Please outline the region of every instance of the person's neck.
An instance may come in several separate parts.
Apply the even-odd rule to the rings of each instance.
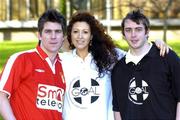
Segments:
[[[52,64],[55,62],[56,54],[57,56],[58,52],[53,52],[53,53],[48,51],[42,47],[41,47],[45,53],[46,53]]]
[[[56,54],[52,53],[54,54],[48,54],[48,56],[52,64],[54,64],[56,58],[57,52]]]
[[[143,54],[148,52],[151,46],[150,43],[146,42],[142,47],[135,49],[134,48],[130,48],[130,53],[135,56],[139,56]]]
[[[84,60],[85,60],[85,59],[89,52],[87,51],[89,50],[77,50],[76,48],[76,54]]]

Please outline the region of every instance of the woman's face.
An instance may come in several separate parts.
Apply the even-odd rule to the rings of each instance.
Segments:
[[[88,51],[90,40],[92,40],[91,30],[89,24],[85,22],[75,22],[72,27],[71,34],[71,38],[72,42],[76,49],[81,51],[83,50]]]

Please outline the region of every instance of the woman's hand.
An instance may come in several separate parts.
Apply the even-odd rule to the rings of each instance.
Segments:
[[[163,56],[161,57],[166,56],[164,55],[169,53],[169,49],[173,49],[162,40],[157,39],[156,41],[155,39],[155,44],[160,50],[160,56]]]

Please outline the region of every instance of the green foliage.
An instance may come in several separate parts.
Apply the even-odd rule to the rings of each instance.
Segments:
[[[60,8],[59,8],[61,12],[65,17],[66,15],[66,0],[62,0],[60,1],[61,5],[60,3]]]

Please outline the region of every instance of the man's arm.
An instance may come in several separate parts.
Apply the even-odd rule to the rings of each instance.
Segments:
[[[0,113],[2,117],[6,120],[16,120],[16,119],[12,111],[9,101],[7,97],[7,94],[2,92],[0,92]]]
[[[121,117],[120,112],[115,112],[114,110],[114,116],[115,120],[122,120]]]

